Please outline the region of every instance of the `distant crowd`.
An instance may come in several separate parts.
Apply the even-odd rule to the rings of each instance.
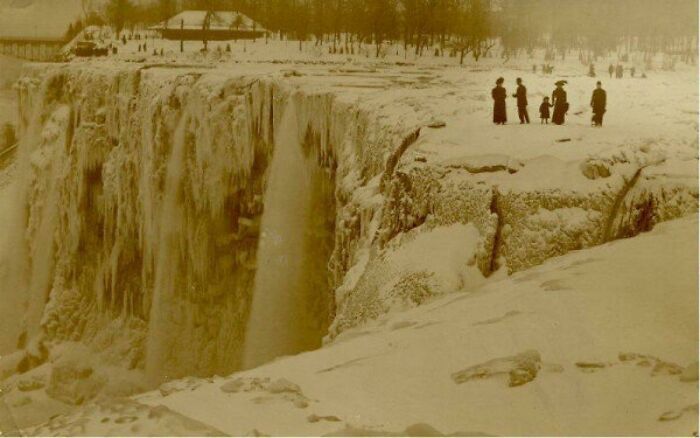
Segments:
[[[610,64],[608,71],[610,78],[623,79],[625,72],[625,68],[620,64],[616,65]],[[630,77],[635,78],[637,72],[636,67],[633,66],[629,68]],[[592,63],[589,68],[589,76],[596,77],[595,67]],[[643,72],[641,76],[642,78],[646,78],[646,73]]]
[[[569,108],[567,92],[564,88],[568,81],[561,80],[555,83],[556,87],[552,94],[552,98],[544,97],[539,109],[541,124],[549,124],[550,118],[555,125],[564,125]],[[507,121],[507,113],[506,108],[507,92],[503,85],[505,81],[501,76],[496,82],[496,86],[492,91],[492,97],[494,101],[493,123],[499,125],[505,125]],[[604,115],[607,108],[607,92],[602,88],[602,84],[599,80],[592,96],[590,104],[593,110],[592,125],[596,127],[602,127]],[[530,124],[528,109],[528,95],[527,90],[521,78],[516,78],[517,90],[512,96],[517,100],[518,113],[521,124]],[[554,109],[550,115],[550,108]]]

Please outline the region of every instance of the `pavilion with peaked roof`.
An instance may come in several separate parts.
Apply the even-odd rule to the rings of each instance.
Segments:
[[[264,36],[267,30],[249,17],[238,12],[230,11],[219,11],[213,12],[210,18],[210,23],[206,31],[204,24],[207,17],[207,11],[199,10],[187,10],[180,13],[160,24],[150,29],[160,32],[163,38],[173,40],[185,40],[190,41],[201,40],[222,41],[240,39],[254,39]]]

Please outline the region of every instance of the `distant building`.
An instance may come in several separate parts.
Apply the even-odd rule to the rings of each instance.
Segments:
[[[250,18],[238,12],[226,11],[218,11],[213,14],[205,39],[212,41],[220,41],[240,39],[251,39],[263,37],[267,30]],[[199,41],[204,40],[204,22],[207,15],[207,11],[196,11],[190,10],[179,13],[165,22],[150,28],[154,30],[160,32],[164,39],[177,40]]]
[[[53,38],[9,37],[0,36],[0,54],[31,61],[52,61],[58,59],[62,49],[67,41],[62,38]]]
[[[60,58],[60,51],[67,42],[66,33],[70,24],[80,17],[81,9],[79,0],[67,0],[58,2],[54,0],[34,0],[12,1],[0,0],[0,54],[32,61],[50,61]],[[60,2],[60,7],[56,5]]]

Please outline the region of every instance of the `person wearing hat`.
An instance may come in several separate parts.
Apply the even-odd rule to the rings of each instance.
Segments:
[[[607,95],[606,91],[602,87],[602,82],[598,81],[597,86],[593,93],[591,102],[591,106],[593,110],[593,115],[592,120],[593,126],[599,127],[603,127],[603,118],[606,111],[607,101]]]
[[[562,80],[555,83],[556,87],[552,95],[552,102],[554,109],[552,119],[553,124],[562,125],[565,123],[565,116],[569,109],[569,106],[567,98],[567,94],[563,87],[567,84],[567,81]]]
[[[505,89],[503,86],[504,80],[501,76],[496,82],[496,87],[492,91],[492,97],[494,101],[493,123],[499,125],[504,125],[507,123],[506,100],[507,94]]]
[[[517,104],[519,117],[521,124],[529,124],[530,122],[529,115],[527,109],[528,106],[527,91],[526,87],[524,86],[521,78],[517,78],[516,82],[518,86],[516,94],[512,96],[517,99]]]

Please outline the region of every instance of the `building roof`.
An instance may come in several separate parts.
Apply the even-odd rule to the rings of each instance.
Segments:
[[[210,30],[266,31],[261,25],[245,15],[238,12],[230,11],[217,11],[211,19]],[[202,10],[188,10],[180,13],[171,18],[164,24],[153,27],[157,29],[170,29],[175,30],[180,29],[184,20],[184,29],[189,30],[198,30],[202,29],[207,12]]]

